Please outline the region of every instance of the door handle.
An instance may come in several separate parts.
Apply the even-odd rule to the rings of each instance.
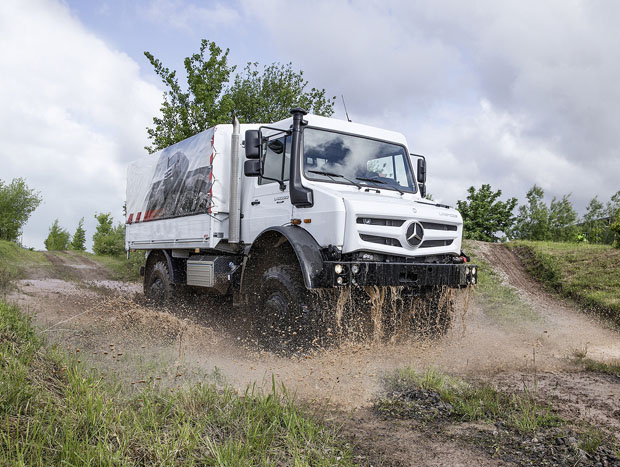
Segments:
[[[251,205],[256,205],[260,204],[260,201],[259,200],[255,200],[251,202]]]

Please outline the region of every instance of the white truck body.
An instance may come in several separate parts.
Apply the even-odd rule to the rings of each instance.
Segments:
[[[320,247],[334,246],[344,254],[360,251],[412,258],[439,255],[459,256],[461,251],[462,219],[458,211],[421,198],[419,191],[403,193],[377,185],[365,184],[362,189],[351,183],[335,183],[331,180],[315,180],[306,178],[301,167],[303,185],[313,191],[314,201],[312,207],[297,207],[292,204],[287,190],[282,191],[278,183],[266,183],[258,177],[240,177],[240,244],[251,245],[264,230],[274,226],[288,226],[294,218],[302,220],[300,227],[310,233]],[[143,157],[130,165],[128,171],[126,249],[167,249],[182,255],[183,251],[228,249],[232,124],[216,126],[154,154]],[[309,127],[392,143],[408,148],[403,134],[364,125],[307,114],[304,118]],[[422,244],[411,245],[407,238],[407,231],[413,221],[425,225]],[[380,225],[359,223],[358,219],[384,219],[399,225]],[[269,126],[289,131],[294,120],[290,118]],[[240,135],[261,126],[242,124]],[[241,135],[238,150],[243,155],[244,141]],[[237,159],[238,169],[242,171],[243,156]],[[276,130],[263,130],[274,134]]]

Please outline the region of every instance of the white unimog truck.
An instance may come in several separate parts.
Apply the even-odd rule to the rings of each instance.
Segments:
[[[307,322],[314,322],[313,297],[326,293],[311,293],[315,288],[337,295],[337,289],[374,290],[399,290],[403,295],[431,297],[434,291],[464,287],[476,282],[476,268],[461,251],[462,219],[457,210],[425,199],[426,160],[417,156],[416,177],[405,137],[401,133],[309,114],[302,109],[292,109],[292,117],[272,124],[220,124],[131,164],[128,170],[126,236],[126,250],[145,250],[144,293],[153,300],[169,300],[179,288],[198,287],[220,296],[233,296],[233,305],[252,305],[253,313],[269,315],[279,328],[296,333]]]

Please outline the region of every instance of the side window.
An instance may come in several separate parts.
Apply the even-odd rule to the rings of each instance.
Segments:
[[[400,186],[404,187],[408,187],[410,184],[408,179],[407,172],[405,166],[405,161],[403,157],[395,157],[394,161],[396,173],[395,176],[396,180]]]
[[[283,137],[270,140],[265,142],[263,148],[263,172],[266,177],[278,180],[288,180],[288,172],[290,165],[290,138]],[[259,185],[265,185],[271,183],[276,183],[275,181],[259,177]]]

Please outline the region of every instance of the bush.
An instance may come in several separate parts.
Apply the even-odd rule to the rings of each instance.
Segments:
[[[110,213],[101,213],[94,215],[98,222],[95,234],[93,236],[93,250],[95,254],[100,255],[119,256],[125,251],[125,226],[120,223],[113,227],[113,219]]]
[[[70,235],[68,231],[60,227],[58,219],[56,219],[50,228],[48,236],[44,242],[45,246],[48,251],[59,250],[67,250],[69,246],[70,240]]]

